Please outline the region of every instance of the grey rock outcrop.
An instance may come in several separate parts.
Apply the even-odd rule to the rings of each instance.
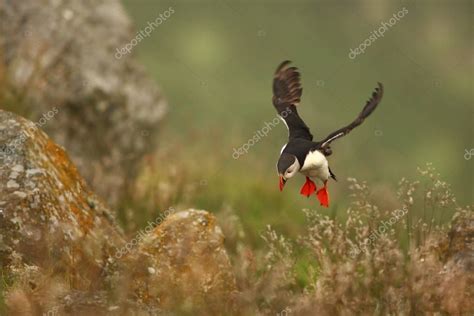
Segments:
[[[0,266],[4,280],[11,280],[8,289],[4,293],[8,315],[40,315],[47,312],[57,315],[108,315],[112,312],[118,315],[147,315],[166,310],[198,311],[209,314],[215,314],[219,311],[232,311],[236,284],[229,258],[224,247],[224,237],[213,215],[207,212],[195,210],[165,212],[163,216],[147,227],[128,242],[114,219],[114,213],[89,188],[64,150],[54,142],[32,122],[0,109]]]
[[[94,284],[110,261],[109,257],[114,253],[116,247],[124,242],[123,234],[115,223],[112,212],[88,187],[63,149],[53,142],[31,122],[4,111],[0,111],[0,249],[1,267],[3,271],[11,271],[24,264],[47,270],[52,269],[57,276],[65,276],[73,282],[78,289],[87,289],[94,288]]]
[[[467,271],[474,274],[474,212],[472,212],[466,216],[457,219],[453,221],[451,230],[449,234],[449,244],[448,255],[450,259],[463,267]]]
[[[157,86],[129,54],[115,58],[116,49],[122,47],[134,37],[132,25],[119,0],[96,1],[92,0],[77,1],[73,0],[26,0],[18,1],[0,0],[0,91],[0,100],[6,100],[7,110],[24,115],[36,122],[44,119],[53,108],[58,108],[58,113],[42,127],[53,139],[67,150],[77,167],[95,191],[113,206],[117,204],[129,180],[133,180],[140,159],[155,148],[154,137],[167,108],[166,102]]]
[[[230,261],[224,246],[224,236],[213,215],[205,211],[192,209],[171,214],[142,240],[137,251],[126,259],[134,269],[130,276],[131,287],[136,295],[147,302],[150,306],[154,306],[160,310],[207,315],[233,314],[237,293],[236,281]]]

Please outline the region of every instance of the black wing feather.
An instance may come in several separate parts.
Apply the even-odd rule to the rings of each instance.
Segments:
[[[362,123],[375,109],[380,102],[382,98],[383,94],[383,86],[379,81],[378,86],[372,94],[371,100],[369,99],[361,112],[358,116],[353,122],[346,126],[328,135],[325,139],[320,142],[320,147],[323,148],[329,145],[333,141],[348,134],[351,130],[358,126],[362,124]]]
[[[278,67],[275,73],[273,83],[273,103],[278,113],[286,123],[289,130],[289,139],[300,138],[312,140],[313,138],[308,127],[300,117],[298,114],[296,106],[301,102],[302,90],[300,79],[300,74],[296,67],[288,67],[291,61],[283,61]]]

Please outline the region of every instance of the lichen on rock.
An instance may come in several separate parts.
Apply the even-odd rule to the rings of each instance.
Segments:
[[[4,280],[8,279],[9,286],[5,296],[9,314],[39,314],[54,311],[61,314],[86,315],[105,315],[111,312],[125,315],[139,311],[145,315],[151,311],[178,309],[216,313],[220,311],[232,311],[236,286],[231,265],[224,246],[224,237],[214,217],[209,212],[194,210],[173,212],[144,233],[142,238],[130,241],[135,243],[134,247],[127,247],[126,239],[119,226],[115,223],[114,214],[91,190],[68,157],[67,153],[31,122],[14,114],[0,110],[0,266]],[[131,249],[125,254],[117,256],[117,249]]]
[[[112,252],[116,245],[124,242],[123,235],[119,228],[113,221],[113,217],[110,210],[89,188],[67,156],[64,150],[53,142],[31,122],[7,112],[0,111],[0,143],[8,152],[1,152],[0,187],[1,266],[4,270],[14,261],[11,256],[15,254],[21,257],[21,261],[30,265],[46,268],[56,267],[56,272],[65,275],[80,288],[89,288],[107,264],[107,258]],[[25,135],[25,139],[18,142],[19,135]]]
[[[92,0],[50,0],[40,1],[32,0],[12,1],[0,0],[0,102],[3,88],[16,98],[9,110],[21,115],[28,114],[28,118],[36,122],[45,122],[42,127],[54,141],[66,148],[73,161],[95,192],[104,198],[110,205],[115,206],[126,189],[126,181],[136,176],[138,161],[155,148],[154,137],[166,112],[167,104],[158,86],[130,54],[119,59],[115,58],[116,49],[122,47],[134,36],[132,23],[119,0],[98,1]],[[55,108],[55,115],[50,111]]]
[[[216,222],[216,218],[206,211],[192,209],[175,213],[169,216],[141,241],[137,252],[131,255],[127,260],[133,268],[130,282],[135,296],[153,306],[157,306],[163,310],[180,310],[184,312],[199,312],[207,314],[231,313],[234,307],[234,300],[237,290],[236,283],[229,257],[224,247],[224,235]]]

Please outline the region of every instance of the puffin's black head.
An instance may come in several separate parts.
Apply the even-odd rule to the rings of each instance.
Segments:
[[[285,184],[288,179],[292,177],[299,171],[300,167],[300,165],[297,159],[294,155],[286,153],[282,153],[279,159],[277,164],[277,168],[280,180],[279,184],[280,190],[281,191],[282,191]]]

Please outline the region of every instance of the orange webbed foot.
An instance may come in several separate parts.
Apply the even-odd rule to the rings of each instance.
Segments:
[[[319,190],[318,190],[316,194],[321,206],[328,207],[329,207],[329,195],[327,189],[327,181],[324,182],[324,187]]]
[[[307,177],[306,176],[306,181],[302,188],[301,187],[300,194],[301,194],[307,197],[309,197],[312,193],[316,191],[317,188],[316,187],[315,183]]]

